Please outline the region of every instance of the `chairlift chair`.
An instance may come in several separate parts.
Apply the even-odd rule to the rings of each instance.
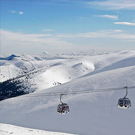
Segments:
[[[128,89],[127,91],[128,87],[127,86],[123,88],[126,88],[126,94],[124,98],[120,98],[118,101],[118,108],[122,109],[126,109],[131,108],[131,102],[129,98],[126,98],[126,97],[128,93]]]
[[[61,114],[65,114],[69,113],[70,109],[69,111],[69,105],[65,103],[64,104],[61,100],[61,98],[63,94],[60,95],[60,99],[61,105],[60,103],[57,107],[57,112]]]

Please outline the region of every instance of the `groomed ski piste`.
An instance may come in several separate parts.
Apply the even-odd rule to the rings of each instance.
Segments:
[[[1,124],[1,128],[0,132],[1,134],[0,135],[12,135],[10,134],[17,135],[74,135],[72,134],[61,133],[53,132],[49,132],[41,130],[26,128],[21,127],[5,124]]]
[[[0,134],[5,135],[11,134],[16,135],[26,134],[33,135],[51,134],[62,135],[60,134],[66,135],[70,134],[87,135],[135,135],[135,130],[134,126],[135,120],[135,51],[121,51],[110,53],[72,55],[51,55],[47,54],[37,55],[16,54],[0,58],[0,83],[10,79],[22,81],[23,87],[26,86],[24,90],[27,94],[2,100],[0,102]],[[119,109],[117,106],[118,100],[126,95],[125,86],[129,87],[127,96],[131,101],[131,109]],[[60,104],[60,94],[66,94],[62,96],[62,102],[69,104],[70,111],[68,114],[62,115],[57,112],[57,105]],[[86,94],[85,91],[89,91]]]

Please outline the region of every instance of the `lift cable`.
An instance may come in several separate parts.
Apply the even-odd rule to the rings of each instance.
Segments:
[[[58,96],[62,94],[65,95],[81,94],[94,93],[99,92],[100,94],[100,92],[115,91],[122,90],[126,88],[131,89],[135,89],[135,86],[128,87],[126,86],[127,87],[115,88],[101,89],[87,90],[83,90],[75,91],[75,90],[68,92],[63,92],[62,90],[58,92],[54,92],[44,93],[46,92],[41,93],[37,94],[39,93],[34,93],[21,95],[18,97],[22,97],[23,95],[23,99],[25,97],[35,97],[48,96],[46,97],[51,96]],[[15,98],[15,95],[11,95],[14,96]]]
[[[102,92],[109,91],[116,91],[125,89],[125,87],[120,87],[122,88],[114,88],[102,89],[88,90],[82,90],[76,91],[64,92],[60,91],[62,92],[54,92],[50,93],[52,92],[48,93],[43,93],[35,94],[36,93],[32,94],[34,93],[24,96],[27,97],[27,96],[30,97],[45,96],[56,96],[61,94],[66,95],[78,94],[82,94],[85,93],[83,94],[88,93]],[[126,87],[129,89],[134,89],[135,87],[135,86],[131,86],[133,87]]]

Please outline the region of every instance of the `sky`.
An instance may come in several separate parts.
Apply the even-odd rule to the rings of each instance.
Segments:
[[[89,52],[97,51],[98,52],[108,52],[120,50],[135,50],[135,0],[18,0],[0,0],[0,37],[1,35],[0,48],[1,54],[18,53],[42,53],[46,51],[50,53],[70,53],[74,52],[79,53],[80,51]]]

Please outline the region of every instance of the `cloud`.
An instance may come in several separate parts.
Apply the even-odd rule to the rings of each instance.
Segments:
[[[44,32],[48,32],[55,31],[53,29],[43,29]]]
[[[9,41],[16,41],[17,40],[23,42],[29,42],[33,43],[33,42],[37,43],[38,42],[45,42],[49,41],[47,40],[49,36],[50,38],[51,34],[26,34],[18,32],[13,32],[9,31],[1,30],[1,33],[2,39],[7,39]]]
[[[107,0],[103,1],[93,1],[87,2],[85,3],[91,7],[102,8],[102,9],[113,10],[126,9],[130,9],[135,10],[135,0]]]
[[[65,41],[61,40],[60,40],[53,35],[51,34],[28,34],[17,32],[5,31],[7,30],[0,29],[1,37],[1,44],[3,52],[7,53],[8,52],[39,52],[39,51],[41,52],[45,49],[51,52],[51,50],[57,50],[62,49],[63,46],[65,46],[64,49],[67,49],[72,47],[74,45],[71,43],[69,43]]]
[[[96,17],[101,17],[106,18],[113,19],[117,20],[118,18],[118,16],[114,15],[99,15]]]
[[[22,15],[24,13],[21,11],[17,13],[21,14],[19,15]]]
[[[111,38],[115,38],[124,39],[122,38],[129,39],[135,39],[135,34],[128,33],[123,31],[124,30],[102,30],[94,32],[81,33],[69,34],[26,34],[18,32],[16,32],[6,31],[1,29],[0,31],[1,33],[2,40],[11,41],[30,42],[28,43],[39,43],[43,44],[46,43],[51,44],[55,44],[59,43],[59,44],[63,43],[67,43],[59,39],[68,38],[72,39],[79,38],[109,38],[107,37]]]
[[[18,11],[13,10],[9,10],[10,13],[18,13],[16,12]],[[21,10],[20,12],[17,12],[21,15],[23,14],[23,13]]]
[[[124,25],[135,26],[135,23],[125,22],[114,22],[114,24]]]
[[[13,32],[1,29],[0,31],[1,35],[1,42],[2,52],[3,54],[12,53],[40,53],[44,51],[42,50],[47,50],[47,51],[55,53],[60,52],[69,52],[86,50],[87,51],[92,48],[98,48],[107,49],[107,46],[109,49],[111,45],[112,47],[113,48],[117,48],[119,43],[120,47],[124,45],[129,47],[130,46],[134,49],[135,35],[135,34],[125,32],[121,30],[102,30],[94,32],[81,33],[69,34],[27,34],[19,32]]]
[[[16,13],[16,11],[14,10],[9,10],[10,13]]]
[[[72,39],[75,38],[80,38],[78,39],[83,38],[108,38],[123,39],[134,39],[135,41],[135,34],[130,34],[125,32],[121,30],[99,30],[101,31],[94,32],[82,33],[70,34],[66,34],[56,35],[60,38],[68,38]]]

